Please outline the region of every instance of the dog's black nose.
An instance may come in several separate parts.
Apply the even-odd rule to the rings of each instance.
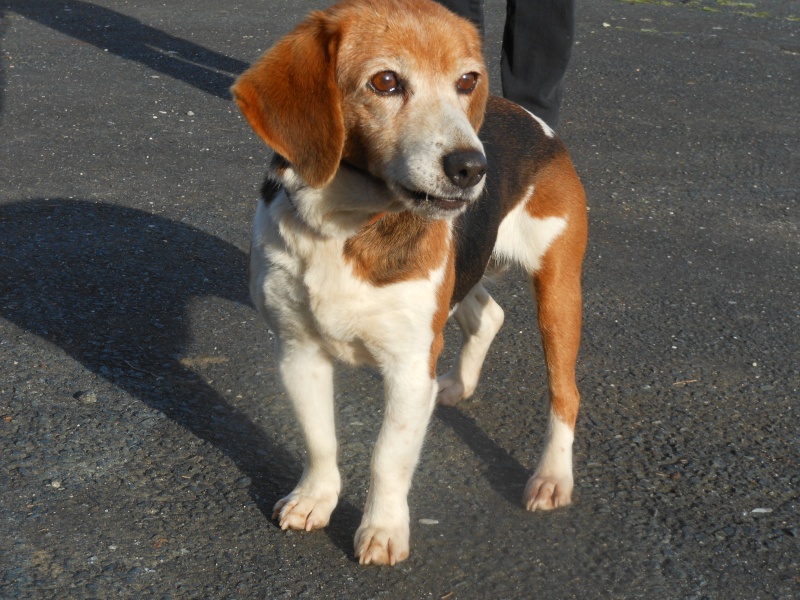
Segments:
[[[463,189],[475,186],[479,183],[485,174],[487,169],[487,164],[485,156],[479,151],[470,150],[468,151],[458,151],[448,154],[443,157],[443,166],[445,173],[453,184]]]

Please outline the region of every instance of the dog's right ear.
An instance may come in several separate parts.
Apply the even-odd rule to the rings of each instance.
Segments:
[[[321,187],[329,183],[335,174],[342,156],[345,135],[340,93],[336,80],[335,68],[339,37],[330,25],[325,13],[314,12],[290,34],[279,41],[252,66],[238,78],[231,90],[238,105],[254,130],[268,145],[290,162],[300,177],[313,187]]]

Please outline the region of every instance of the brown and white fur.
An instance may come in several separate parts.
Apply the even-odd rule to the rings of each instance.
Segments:
[[[313,530],[327,525],[340,493],[332,382],[333,360],[378,366],[383,374],[386,408],[371,467],[371,481],[363,517],[355,537],[355,551],[362,564],[395,564],[409,554],[409,514],[407,496],[432,411],[437,401],[451,406],[474,392],[489,345],[503,323],[504,313],[481,283],[488,266],[518,265],[529,275],[535,293],[549,379],[550,421],[544,452],[522,498],[527,510],[550,509],[569,504],[573,487],[572,445],[579,400],[574,374],[581,329],[581,266],[587,230],[584,193],[565,147],[544,123],[512,103],[489,95],[480,37],[473,25],[428,0],[346,0],[324,11],[313,13],[236,81],[232,93],[254,130],[277,153],[253,225],[250,288],[254,302],[276,336],[279,371],[300,423],[307,449],[306,467],[296,488],[274,506],[282,529]],[[454,368],[437,379],[436,372],[446,322],[452,313],[463,332],[463,344]]]

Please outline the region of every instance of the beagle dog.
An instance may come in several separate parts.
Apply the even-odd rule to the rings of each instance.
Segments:
[[[355,535],[355,553],[362,564],[395,564],[409,555],[409,512],[407,496],[435,403],[452,405],[474,393],[489,346],[505,315],[481,283],[487,270],[517,265],[529,276],[536,301],[549,381],[550,418],[544,451],[522,499],[528,510],[547,510],[569,504],[573,487],[572,445],[579,400],[574,374],[581,329],[581,266],[587,235],[585,196],[565,146],[541,120],[509,101],[489,96],[480,35],[472,25],[431,0],[345,0],[324,11],[313,12],[236,81],[231,92],[251,127],[276,152],[253,221],[249,290],[257,308],[275,335],[279,372],[300,424],[307,450],[306,466],[297,486],[273,508],[281,528],[310,531],[327,525],[340,493],[332,372],[334,360],[378,366],[384,378],[385,412],[371,463],[371,481],[361,524]],[[445,323],[452,314],[463,332],[463,346],[452,370],[436,377]]]

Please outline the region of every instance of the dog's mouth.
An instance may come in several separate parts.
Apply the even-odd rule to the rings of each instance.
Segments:
[[[455,212],[461,211],[468,204],[473,200],[469,198],[439,196],[418,190],[414,190],[403,185],[398,182],[393,183],[376,175],[365,169],[354,165],[343,160],[341,165],[355,171],[359,172],[375,181],[381,181],[398,196],[404,196],[412,201],[415,209],[437,209],[438,213]],[[407,208],[411,208],[406,203]]]
[[[414,202],[418,207],[431,206],[446,211],[457,211],[462,209],[469,201],[463,198],[452,198],[434,196],[426,192],[411,190],[407,188],[402,188]]]

